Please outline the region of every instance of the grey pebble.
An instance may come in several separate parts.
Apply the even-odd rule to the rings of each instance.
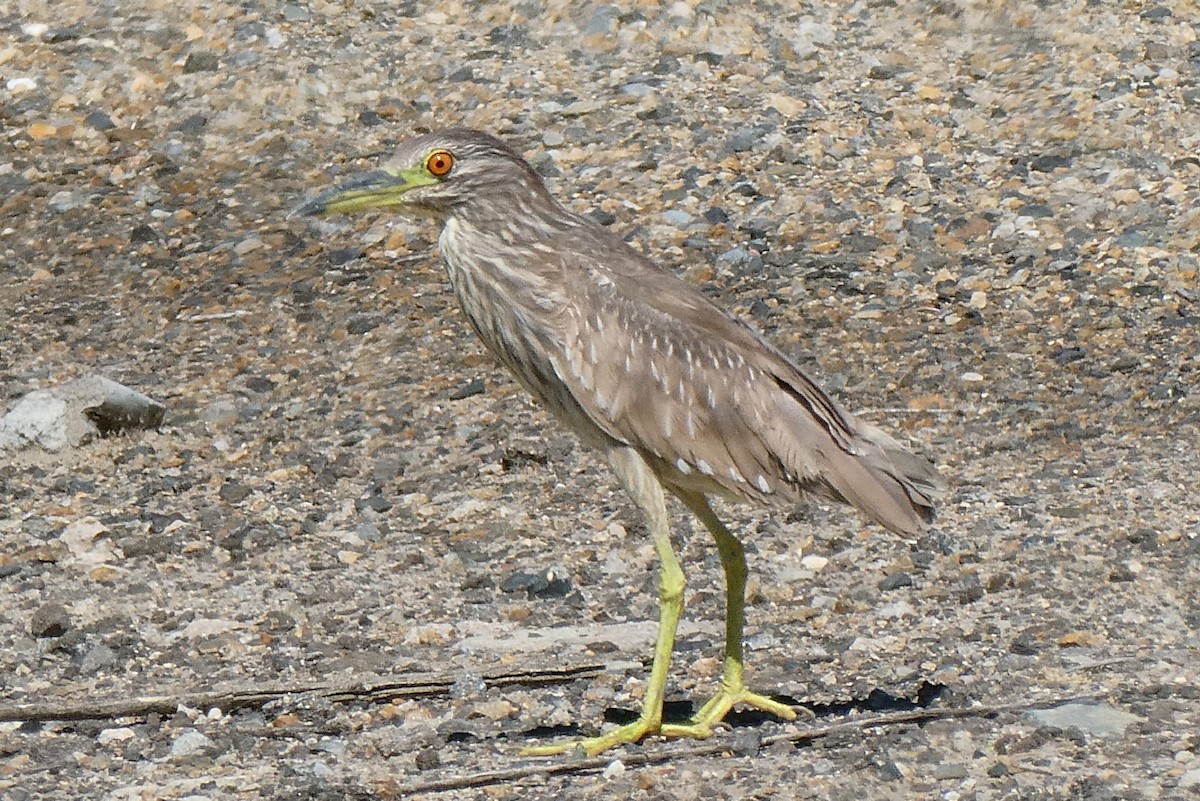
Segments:
[[[214,747],[213,741],[202,733],[193,728],[187,728],[174,740],[170,749],[169,756],[174,758],[187,757],[204,753]]]
[[[33,637],[40,638],[60,637],[70,630],[71,625],[69,616],[64,606],[57,602],[49,602],[36,609],[30,619],[30,632]]]
[[[909,587],[913,585],[913,579],[911,575],[906,572],[901,571],[887,576],[878,583],[879,589],[883,591],[889,591],[905,587]]]

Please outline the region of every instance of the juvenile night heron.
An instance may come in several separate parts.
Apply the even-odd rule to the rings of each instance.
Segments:
[[[576,746],[591,754],[656,733],[670,737],[706,738],[735,704],[744,704],[789,720],[796,716],[793,708],[746,688],[743,682],[743,636],[746,565],[743,546],[714,515],[708,496],[765,504],[793,504],[814,496],[848,503],[892,532],[914,536],[931,519],[937,478],[933,465],[901,448],[891,437],[849,415],[780,351],[676,275],[659,267],[598,224],[567,210],[551,196],[534,170],[501,140],[471,129],[448,129],[408,139],[382,168],[321,194],[297,210],[304,215],[382,207],[434,218],[443,223],[439,242],[458,301],[475,332],[518,381],[587,444],[603,452],[625,490],[644,515],[660,561],[660,618],[654,657],[640,716],[633,722],[579,742],[532,749],[535,754],[559,753]],[[719,692],[685,724],[663,724],[662,709],[667,673],[683,599],[684,576],[672,547],[664,492],[674,494],[713,534],[725,575],[727,608],[723,670]]]

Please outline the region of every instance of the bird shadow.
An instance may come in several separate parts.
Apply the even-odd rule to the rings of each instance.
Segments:
[[[791,696],[780,694],[768,696],[775,701],[806,710],[816,719],[844,716],[856,712],[889,713],[925,709],[934,705],[947,689],[945,685],[926,681],[921,683],[913,697],[897,695],[878,688],[871,690],[865,697],[831,701],[827,703],[803,703]],[[780,719],[776,716],[756,709],[734,709],[724,719],[724,723],[735,729],[756,727]],[[686,724],[699,707],[690,699],[667,700],[663,707],[663,719],[665,723]],[[579,736],[582,729],[574,725],[536,727],[523,733],[524,738],[533,739]],[[621,725],[636,721],[639,710],[620,707],[608,707],[603,714],[604,722]]]

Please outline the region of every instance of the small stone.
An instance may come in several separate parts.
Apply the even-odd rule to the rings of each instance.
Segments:
[[[383,317],[377,314],[363,314],[352,317],[347,324],[346,329],[348,333],[359,335],[365,334],[376,328],[383,323]]]
[[[36,141],[52,137],[56,134],[58,130],[56,126],[41,122],[31,124],[27,129],[28,136]]]
[[[213,747],[213,742],[205,735],[193,728],[186,728],[174,741],[168,755],[173,758],[184,758],[204,753]]]
[[[190,74],[204,72],[214,72],[218,70],[219,66],[219,57],[214,53],[206,51],[192,51],[187,57],[183,66],[183,74]]]
[[[50,197],[47,204],[53,209],[61,213],[68,212],[81,207],[86,203],[86,199],[83,193],[78,190],[60,190]]]
[[[132,728],[126,727],[104,728],[97,736],[97,743],[103,745],[114,743],[128,742],[136,737],[136,733]]]
[[[219,497],[225,502],[235,504],[245,500],[253,491],[252,487],[233,481],[226,480],[222,485],[218,493]]]
[[[116,125],[110,116],[105,112],[101,110],[93,110],[84,119],[85,124],[91,128],[98,131],[105,131],[114,129]]]
[[[131,229],[129,236],[131,244],[142,244],[158,242],[160,238],[159,233],[151,226],[147,224],[141,224]]]
[[[814,572],[819,572],[825,568],[828,564],[829,560],[822,556],[809,554],[805,556],[801,559],[801,566],[806,569]]]
[[[51,602],[43,605],[33,612],[30,622],[30,634],[36,638],[62,637],[70,628],[70,619],[64,606],[56,602]]]
[[[1127,727],[1144,719],[1110,704],[1080,701],[1065,703],[1055,707],[1030,711],[1027,715],[1039,725],[1064,729],[1075,728],[1090,736],[1103,737],[1118,737],[1124,734]]]
[[[879,589],[882,591],[889,591],[905,587],[909,587],[913,585],[913,579],[911,575],[906,572],[901,571],[887,576],[879,582]]]
[[[441,760],[438,750],[433,748],[427,748],[417,752],[414,759],[417,770],[425,771],[435,769],[441,765]]]
[[[234,250],[237,255],[243,256],[265,247],[265,242],[260,238],[256,236],[252,236],[242,240],[234,246]]]
[[[1032,170],[1040,172],[1051,172],[1057,169],[1070,167],[1072,162],[1071,157],[1064,155],[1049,154],[1040,156],[1031,160],[1029,166]]]
[[[959,763],[944,763],[936,766],[933,771],[933,778],[941,780],[965,779],[969,774],[967,766]]]
[[[7,90],[14,95],[26,92],[31,91],[37,87],[37,83],[34,79],[26,77],[16,77],[8,80],[5,85]]]
[[[84,675],[94,675],[107,668],[116,664],[118,655],[113,650],[103,643],[98,643],[89,650],[80,661],[79,668],[80,673]]]
[[[667,223],[679,228],[683,228],[690,224],[694,219],[692,215],[684,211],[676,209],[671,209],[663,212],[662,216]]]
[[[602,777],[607,780],[611,780],[623,776],[626,771],[626,767],[622,761],[618,759],[608,764],[602,772]]]
[[[484,378],[477,378],[457,388],[451,392],[449,396],[450,400],[461,400],[470,397],[482,394],[486,392],[486,384]]]

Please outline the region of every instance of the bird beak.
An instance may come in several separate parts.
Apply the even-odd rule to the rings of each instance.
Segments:
[[[290,217],[319,215],[327,213],[347,213],[375,207],[391,207],[404,205],[404,194],[410,190],[434,182],[421,170],[400,170],[391,166],[355,177],[343,184],[320,193],[292,211]]]

